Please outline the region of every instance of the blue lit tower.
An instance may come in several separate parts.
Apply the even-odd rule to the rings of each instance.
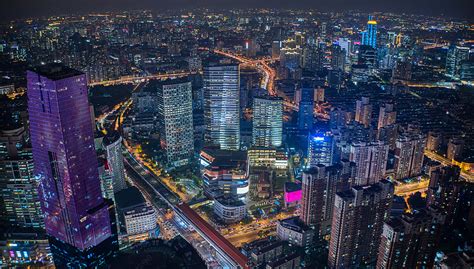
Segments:
[[[367,45],[376,48],[377,44],[377,23],[370,14],[368,20],[367,24],[367,28],[366,31],[362,32],[362,45]]]
[[[319,164],[323,165],[328,166],[332,165],[333,159],[334,146],[334,142],[333,137],[331,133],[317,133],[309,136],[308,143],[308,167],[315,167]]]
[[[102,197],[98,170],[98,166],[94,143],[93,129],[91,125],[86,74],[59,64],[49,64],[27,71],[28,103],[31,139],[35,166],[35,174],[39,181],[39,195],[44,217],[46,231],[50,238],[53,257],[58,268],[69,267],[81,268],[98,266],[113,249],[113,233],[110,215],[110,204]]]

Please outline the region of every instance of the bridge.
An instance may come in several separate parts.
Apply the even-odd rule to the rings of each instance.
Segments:
[[[185,203],[181,203],[175,206],[175,212],[190,225],[208,242],[216,249],[220,261],[224,262],[224,267],[247,269],[250,268],[248,264],[248,258],[244,255],[225,238],[218,232],[206,221]]]

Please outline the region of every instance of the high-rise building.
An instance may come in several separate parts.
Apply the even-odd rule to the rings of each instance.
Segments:
[[[427,193],[427,206],[437,206],[446,216],[446,225],[451,225],[455,216],[459,210],[459,196],[463,187],[460,177],[460,168],[456,166],[448,166],[439,168],[431,173],[429,185]]]
[[[161,82],[157,85],[158,105],[158,109],[159,121],[161,126],[160,131],[160,142],[162,147],[166,152],[168,167],[176,167],[189,164],[193,157],[194,151],[193,109],[192,106],[192,90],[191,83],[186,79],[174,79]]]
[[[432,268],[434,263],[437,246],[439,242],[439,236],[441,228],[445,220],[445,216],[436,207],[430,207],[411,213],[406,213],[401,216],[386,221],[383,225],[383,230],[378,252],[377,264],[376,268],[394,269],[399,268]]]
[[[334,70],[342,71],[342,73],[345,69],[346,51],[338,45],[334,44],[331,48],[331,68]]]
[[[377,47],[377,23],[373,18],[371,15],[369,15],[367,25],[367,29],[363,32],[362,33],[362,45],[367,45],[372,47],[375,48]]]
[[[332,217],[331,236],[329,248],[328,264],[329,268],[353,268],[365,265],[375,265],[384,221],[388,219],[390,212],[392,203],[394,188],[393,184],[386,180],[382,180],[372,185],[363,187],[359,186],[354,187],[350,190],[342,192],[336,194]]]
[[[371,124],[372,104],[371,106],[370,101],[368,97],[362,97],[361,99],[356,101],[355,121],[358,122],[368,128]]]
[[[280,147],[282,144],[283,113],[283,99],[279,97],[265,96],[263,97],[258,97],[253,99],[253,128],[252,133],[253,141],[253,145],[259,147]]]
[[[380,129],[386,126],[392,125],[395,124],[396,118],[396,112],[393,107],[393,103],[386,103],[380,106],[377,129]]]
[[[280,65],[283,67],[294,70],[295,69],[299,68],[301,65],[301,48],[297,47],[293,48],[287,47],[280,49]]]
[[[333,137],[330,132],[325,133],[310,135],[308,141],[308,167],[315,167],[319,164],[323,165],[328,166],[332,165],[334,152],[335,142]]]
[[[222,149],[229,150],[238,150],[240,147],[240,108],[239,104],[240,76],[240,69],[238,64],[221,64],[212,62],[204,66],[203,71],[204,95],[204,113],[206,128],[205,139],[208,144],[217,145]]]
[[[410,61],[397,61],[394,68],[393,68],[391,81],[395,84],[396,83],[405,83],[410,81],[412,77],[412,65]]]
[[[122,145],[122,138],[119,133],[115,131],[110,131],[112,132],[107,133],[103,140],[103,146],[106,152],[107,164],[108,171],[112,178],[112,182],[113,192],[116,193],[121,190],[125,189],[127,187],[125,179],[125,175]]]
[[[447,158],[451,160],[453,159],[456,160],[460,160],[460,159],[462,156],[464,144],[464,142],[462,139],[454,137],[454,138],[449,139],[447,150]]]
[[[41,207],[38,195],[38,189],[37,181],[34,176],[34,165],[28,133],[23,126],[3,126],[0,132],[0,220],[7,225],[32,228],[39,228],[44,226]]]
[[[348,63],[349,63],[349,57],[352,52],[352,42],[350,39],[346,38],[339,38],[337,42],[338,44],[345,53],[345,62]]]
[[[452,45],[448,50],[446,60],[446,74],[452,77],[459,77],[460,75],[461,63],[469,59],[470,48],[466,46]]]
[[[315,228],[318,235],[325,235],[329,234],[332,217],[334,198],[337,192],[348,190],[352,183],[355,172],[355,164],[347,161],[340,164],[329,166],[325,166],[320,164],[308,170],[303,172],[302,182],[301,217],[302,221],[307,225]]]
[[[363,142],[355,142],[350,145],[350,155],[349,160],[356,163],[357,170],[356,175],[356,185],[366,185],[375,183],[379,181],[384,178],[386,172],[386,168],[388,157],[388,153],[389,147],[385,142],[379,141],[369,143]]]
[[[314,97],[314,84],[310,81],[304,80],[301,84],[300,90],[301,94],[301,98],[299,103],[298,120],[298,124],[299,130],[304,131],[311,131],[313,127],[313,119]]]
[[[427,150],[436,152],[440,150],[441,143],[442,141],[442,137],[440,133],[434,132],[429,132],[428,135],[427,139],[426,148]]]
[[[277,40],[272,42],[272,54],[271,54],[273,59],[278,59],[280,57],[281,41],[280,41]]]
[[[39,181],[39,195],[43,211],[46,230],[51,239],[53,256],[57,267],[93,267],[103,262],[115,250],[109,203],[102,197],[98,170],[98,166],[89,111],[88,93],[85,74],[59,64],[49,64],[27,71],[28,97],[28,104],[30,123],[30,130],[35,166],[35,175]]]
[[[370,72],[371,71],[376,67],[377,63],[377,50],[371,46],[367,45],[363,45],[359,47],[357,57],[358,64],[362,64],[367,66]]]
[[[396,179],[404,179],[420,175],[423,163],[425,145],[426,141],[425,135],[414,133],[412,134],[404,134],[399,137],[396,142],[395,157],[395,167],[394,167]]]

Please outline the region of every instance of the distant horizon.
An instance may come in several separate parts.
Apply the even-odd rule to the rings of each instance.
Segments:
[[[366,13],[388,13],[412,15],[422,15],[440,17],[446,16],[447,18],[474,21],[474,4],[467,0],[444,1],[440,0],[433,1],[423,0],[402,0],[397,2],[386,0],[373,1],[369,0],[358,0],[354,1],[340,0],[318,0],[314,1],[304,0],[291,1],[276,0],[272,1],[254,0],[242,0],[238,2],[225,0],[204,0],[199,3],[189,0],[134,0],[103,0],[100,4],[93,0],[81,0],[69,2],[54,0],[19,0],[15,1],[1,0],[0,21],[6,21],[57,16],[83,15],[98,12],[120,12],[144,10],[149,10],[153,12],[161,12],[202,8],[217,9],[247,9],[262,8],[286,10],[294,10],[311,9],[320,12],[343,12],[354,11]]]

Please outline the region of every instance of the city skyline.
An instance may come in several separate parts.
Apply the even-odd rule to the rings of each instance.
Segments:
[[[297,9],[305,9],[309,8],[327,12],[332,12],[354,10],[365,12],[387,12],[428,15],[428,16],[445,15],[472,20],[472,3],[468,0],[458,0],[449,2],[438,0],[434,3],[423,0],[411,1],[406,0],[396,2],[385,0],[379,1],[361,0],[348,2],[343,0],[331,1],[322,0],[316,1],[303,0],[295,1],[274,0],[269,2],[261,0],[259,1],[250,1],[246,0],[237,2],[228,0],[224,1],[210,0],[201,1],[198,3],[188,0],[173,1],[165,0],[156,1],[146,0],[132,1],[126,0],[114,1],[108,0],[99,4],[92,0],[80,0],[73,3],[54,0],[45,0],[39,1],[25,0],[21,0],[9,4],[0,14],[5,19],[11,20],[19,18],[45,16],[76,14],[82,14],[90,12],[113,12],[129,10],[146,9],[157,11],[179,10],[184,7],[201,8],[219,8],[223,9],[232,8],[264,8]],[[5,6],[6,2],[3,0],[1,4]],[[425,8],[429,4],[429,9]]]
[[[169,3],[187,8],[164,11],[165,4],[160,11],[139,9],[146,1],[137,0],[135,11],[126,11],[128,1],[111,2],[106,13],[87,1],[59,4],[50,12],[71,8],[80,3],[95,12],[12,21],[0,25],[0,227],[0,267],[113,268],[230,268],[234,269],[369,268],[474,268],[474,116],[474,33],[469,22],[440,15],[434,17],[372,12],[380,2],[357,2],[366,12],[327,12],[311,10],[309,1],[293,3],[306,8],[284,9],[286,2],[274,1],[274,9],[250,8],[263,2],[256,1],[244,9],[234,9],[226,0],[218,5],[210,0],[198,5],[212,5],[213,9],[195,8],[185,0]],[[408,9],[408,3],[392,3]]]

